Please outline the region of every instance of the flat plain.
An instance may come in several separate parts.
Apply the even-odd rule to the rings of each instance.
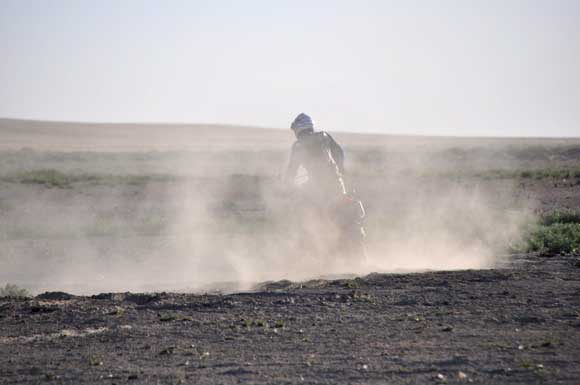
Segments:
[[[576,384],[580,375],[580,256],[577,249],[541,249],[532,234],[542,221],[551,232],[546,218],[571,218],[580,208],[580,139],[504,138],[439,138],[331,133],[345,148],[348,183],[366,205],[369,260],[365,264],[309,259],[302,255],[285,220],[292,209],[288,188],[279,182],[292,140],[290,131],[245,127],[178,125],[127,125],[16,121],[0,119],[0,284],[11,283],[30,291],[33,297],[0,297],[0,379],[2,384],[144,383],[149,384],[209,383],[439,383]]]

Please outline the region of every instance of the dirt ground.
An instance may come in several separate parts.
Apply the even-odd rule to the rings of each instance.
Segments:
[[[29,290],[36,296],[26,299],[0,298],[0,384],[207,384],[264,383],[370,384],[465,383],[496,384],[578,384],[580,376],[580,255],[545,257],[532,254],[510,254],[507,247],[521,219],[560,209],[580,209],[580,139],[421,138],[336,134],[346,151],[348,178],[367,207],[367,244],[384,264],[360,274],[324,275],[332,263],[311,271],[302,267],[296,252],[286,256],[272,217],[284,221],[284,215],[272,209],[280,195],[278,179],[291,141],[287,132],[239,127],[193,126],[84,125],[0,120],[0,287],[9,282]],[[470,259],[473,245],[482,245],[492,259]],[[242,291],[232,280],[244,278],[253,284]]]
[[[60,293],[48,293],[29,300],[4,299],[0,301],[0,376],[3,384],[29,384],[42,383],[71,384],[90,383],[101,384],[142,383],[146,384],[307,383],[327,384],[356,383],[384,383],[577,384],[580,377],[580,257],[541,258],[530,255],[515,257],[502,269],[384,275],[373,274],[360,278],[328,281],[318,280],[295,284],[285,281],[268,283],[255,291],[228,295],[154,294],[109,293],[88,297],[75,297]]]

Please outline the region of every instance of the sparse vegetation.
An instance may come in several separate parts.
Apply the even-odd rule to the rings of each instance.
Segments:
[[[527,178],[542,179],[546,178],[569,179],[573,179],[580,178],[580,169],[551,169],[550,168],[546,169],[531,170],[517,171],[515,175],[523,178]]]
[[[13,284],[6,284],[4,288],[0,287],[0,297],[26,298],[31,297],[31,293],[26,289]]]
[[[161,322],[182,321],[193,321],[193,318],[190,316],[184,316],[177,313],[174,313],[169,312],[165,313],[159,313],[158,315],[160,323]]]
[[[542,225],[538,226],[529,236],[527,243],[529,251],[539,252],[540,254],[548,256],[552,255],[574,253],[580,251],[580,224],[576,223],[555,223],[548,226]]]
[[[580,182],[580,169],[574,168],[544,168],[540,169],[528,169],[524,170],[518,169],[497,169],[475,170],[463,170],[461,169],[449,171],[435,171],[437,170],[419,172],[422,177],[448,178],[479,178],[488,180],[497,179],[533,179],[537,180],[548,179],[554,179],[576,181]]]
[[[267,322],[261,319],[253,319],[255,320],[249,319],[241,319],[241,323],[243,327],[247,328],[254,327],[269,328],[269,326]]]
[[[0,180],[5,182],[27,184],[34,184],[41,185],[52,188],[69,188],[76,183],[87,183],[97,185],[110,185],[114,186],[123,185],[134,185],[139,186],[154,182],[164,182],[177,180],[176,176],[160,174],[142,174],[128,175],[73,173],[66,173],[53,169],[38,169],[40,170],[23,171],[0,176]]]
[[[344,281],[343,287],[349,289],[357,289],[359,286],[357,282],[357,281],[351,279]]]
[[[67,175],[59,171],[51,169],[42,169],[40,170],[28,171],[10,175],[2,178],[4,180],[9,182],[27,184],[35,184],[44,185],[48,187],[53,187],[64,188],[69,187],[73,180]]]
[[[102,366],[103,364],[101,357],[94,355],[89,355],[87,359],[89,365],[92,366]]]
[[[580,251],[580,211],[556,211],[543,215],[538,224],[532,226],[529,230],[524,244],[519,251],[528,252],[537,252],[545,256],[550,256],[560,254],[576,253]]]
[[[541,221],[543,225],[548,226],[558,223],[563,224],[580,224],[580,211],[570,210],[557,210],[542,216]]]

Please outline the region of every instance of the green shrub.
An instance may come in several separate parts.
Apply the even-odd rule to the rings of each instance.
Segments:
[[[539,225],[530,233],[527,239],[527,251],[538,252],[542,255],[549,256],[559,254],[575,253],[580,251],[580,223],[553,223],[549,225]]]
[[[29,291],[23,288],[18,287],[17,285],[11,284],[6,284],[5,288],[0,287],[0,297],[15,297],[22,298],[31,297],[31,295]]]
[[[570,210],[558,210],[542,216],[541,220],[541,224],[548,226],[553,224],[560,223],[565,223],[580,224],[580,211]]]
[[[512,247],[513,252],[537,252],[545,256],[550,256],[558,254],[580,253],[580,211],[570,210],[558,210],[542,215],[537,222],[529,226],[522,241]]]

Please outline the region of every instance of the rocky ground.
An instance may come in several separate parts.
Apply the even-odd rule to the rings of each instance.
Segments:
[[[31,299],[0,299],[0,376],[2,384],[27,384],[44,383],[67,384],[91,383],[100,384],[142,383],[150,384],[209,383],[440,383],[577,384],[580,377],[580,257],[574,256],[545,258],[529,255],[514,256],[498,269],[387,275],[372,274],[362,278],[294,283],[287,281],[267,283],[252,292],[222,295],[108,293],[89,297],[77,297],[61,293],[46,293]]]

